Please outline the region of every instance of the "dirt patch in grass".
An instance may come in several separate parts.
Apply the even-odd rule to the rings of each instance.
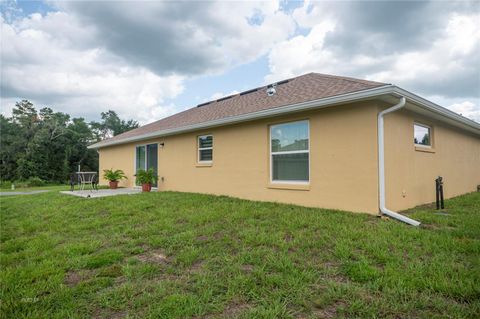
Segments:
[[[166,264],[170,262],[170,260],[165,254],[162,250],[153,250],[145,252],[145,253],[134,256],[140,261],[143,262],[155,263],[160,264]]]
[[[201,236],[200,236],[196,238],[197,240],[202,242],[210,240],[209,239],[209,237],[204,235],[203,235]]]
[[[325,268],[330,269],[337,269],[342,265],[337,261],[327,261],[322,263]]]
[[[102,217],[106,217],[110,216],[110,212],[107,210],[100,210],[98,213],[98,215]]]
[[[222,313],[218,314],[211,314],[204,317],[205,319],[218,318],[234,318],[238,317],[244,312],[253,307],[249,304],[244,302],[235,301],[233,301],[227,305],[224,309]]]
[[[294,238],[292,234],[288,233],[286,235],[285,233],[284,240],[286,242],[291,242]]]
[[[221,232],[216,232],[216,234],[215,232],[213,236],[214,238],[214,239],[218,240],[223,238],[224,236],[225,235]]]
[[[295,254],[297,252],[297,248],[293,247],[289,247],[288,249],[288,253],[291,254]]]
[[[66,285],[69,287],[73,287],[80,283],[82,280],[82,276],[76,272],[72,271],[69,271],[66,275],[64,281],[65,285]]]
[[[343,301],[342,300],[338,300],[333,303],[326,306],[321,309],[316,309],[312,312],[316,318],[329,319],[337,317],[338,311],[339,309],[344,308],[345,308],[347,304]]]
[[[192,264],[193,265],[189,268],[189,272],[192,273],[198,273],[202,270],[204,265],[204,261],[203,260],[199,260]]]
[[[230,318],[238,316],[243,312],[252,307],[249,304],[245,303],[233,303],[228,305],[222,313],[221,316],[225,318]]]
[[[95,270],[86,270],[76,271],[70,270],[65,276],[64,280],[64,284],[68,286],[69,287],[74,287],[76,286],[82,282],[86,282],[88,281],[97,275]]]
[[[253,271],[254,267],[253,265],[247,264],[245,265],[243,265],[240,267],[243,272],[247,273],[251,273]]]
[[[108,309],[104,309],[96,308],[92,316],[92,318],[97,319],[105,318],[110,319],[118,319],[125,318],[129,315],[127,311],[113,311]]]

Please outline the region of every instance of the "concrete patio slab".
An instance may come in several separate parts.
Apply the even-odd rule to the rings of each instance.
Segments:
[[[120,195],[124,195],[137,194],[142,192],[140,188],[120,188],[116,189],[101,189],[97,191],[87,190],[62,191],[59,193],[75,196],[86,198],[95,198],[113,196]]]

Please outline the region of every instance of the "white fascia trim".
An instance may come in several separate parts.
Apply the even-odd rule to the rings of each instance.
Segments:
[[[88,146],[89,149],[95,149],[132,142],[188,132],[242,122],[285,114],[314,109],[318,109],[334,105],[362,100],[390,94],[394,94],[405,97],[410,101],[425,109],[429,110],[460,123],[472,130],[472,127],[480,136],[480,124],[447,109],[396,86],[390,84],[379,87],[325,98],[294,104],[274,108],[220,119],[200,123],[181,127],[158,131],[115,141],[102,143],[100,142]]]
[[[456,121],[461,123],[470,128],[472,128],[478,131],[477,134],[480,134],[480,124],[448,109],[432,102],[415,94],[401,88],[392,85],[393,92],[401,96],[404,96],[408,101],[418,105],[425,109],[441,115],[445,117]]]
[[[337,104],[371,98],[380,95],[392,93],[393,85],[386,85],[377,88],[369,89],[330,97],[294,104],[274,108],[220,119],[181,127],[158,131],[115,141],[103,143],[101,145],[93,144],[87,147],[92,149],[101,148],[114,145],[123,144],[136,141],[188,132],[196,130],[236,123],[290,113],[318,108],[326,107]]]

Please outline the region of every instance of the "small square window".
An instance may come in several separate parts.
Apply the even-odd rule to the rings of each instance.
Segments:
[[[209,163],[213,161],[213,136],[211,135],[204,135],[198,137],[198,162],[204,162]]]
[[[430,147],[432,146],[431,141],[431,128],[428,126],[420,124],[415,123],[414,126],[414,144],[420,146],[425,146]]]

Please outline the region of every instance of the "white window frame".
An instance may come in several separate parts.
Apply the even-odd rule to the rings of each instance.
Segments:
[[[430,145],[418,144],[414,142],[414,145],[417,147],[432,148],[433,146],[433,134],[432,136],[433,131],[431,126],[424,124],[416,122],[413,123],[414,135],[414,141],[415,139],[415,126],[420,126],[428,129],[429,135],[429,139]]]
[[[208,163],[209,164],[213,162],[213,151],[214,139],[213,134],[204,134],[206,135],[201,135],[197,136],[197,162],[200,163],[204,164]],[[212,146],[210,147],[205,147],[201,148],[200,145],[200,139],[203,138],[209,137],[210,136],[212,140]],[[202,150],[212,150],[212,160],[201,160],[201,155],[200,155]]]
[[[310,157],[310,127],[309,120],[298,120],[300,121],[295,121],[279,123],[273,124],[269,126],[269,136],[270,170],[270,184],[283,184],[306,185],[310,185],[310,174],[311,170]],[[272,128],[280,125],[297,123],[301,123],[304,122],[307,124],[308,150],[292,151],[288,151],[272,152]],[[292,154],[298,154],[301,153],[308,153],[308,181],[296,180],[273,180],[273,155]]]

